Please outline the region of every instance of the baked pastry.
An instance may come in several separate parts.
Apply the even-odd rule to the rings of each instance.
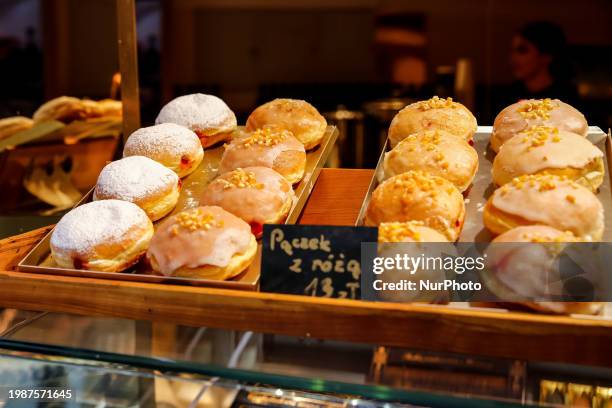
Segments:
[[[98,178],[93,195],[93,200],[102,200],[115,199],[132,202],[144,210],[151,220],[155,221],[167,215],[177,205],[181,183],[179,178],[174,172],[153,160],[143,156],[131,156],[107,164],[102,170]]]
[[[123,152],[123,157],[134,156],[144,156],[156,161],[174,171],[181,178],[186,176],[194,171],[201,163],[204,155],[204,151],[202,147],[199,139],[195,133],[189,129],[173,123],[165,123],[139,129],[131,134],[125,144]]]
[[[226,280],[238,275],[248,267],[254,259],[257,251],[257,243],[255,238],[246,222],[217,206],[204,206],[180,212],[164,221],[158,228],[154,235],[147,253],[147,258],[156,273],[167,276],[204,279]]]
[[[65,123],[69,123],[75,120],[81,120],[87,118],[87,107],[80,98],[62,96],[49,100],[38,108],[33,115],[33,119],[35,122],[39,122],[51,120],[56,120]]]
[[[502,301],[512,300],[516,303],[536,311],[561,314],[598,314],[602,308],[602,302],[583,302],[549,301],[554,298],[568,298],[565,292],[568,276],[563,276],[559,266],[559,256],[565,253],[570,244],[578,241],[572,233],[541,225],[516,227],[496,237],[487,249],[486,268],[481,272],[488,289]],[[597,272],[593,274],[582,273],[580,279],[584,280],[588,277],[595,279],[601,278],[601,274]],[[580,252],[584,252],[585,248],[580,248]],[[582,267],[590,268],[582,263]]]
[[[268,126],[275,126],[290,131],[304,146],[306,150],[312,149],[320,144],[324,136],[327,125],[325,118],[312,105],[305,101],[293,99],[275,99],[256,108],[249,116],[246,123],[246,130],[253,131]]]
[[[62,217],[52,232],[50,246],[53,259],[60,268],[78,269],[109,272],[120,272],[137,263],[141,257],[145,254],[154,231],[152,223],[143,210],[134,204],[129,202],[117,200],[102,200],[84,204],[75,208]]]
[[[34,125],[34,121],[32,119],[22,116],[14,116],[0,119],[0,141],[10,137],[19,132],[29,129]]]
[[[385,243],[412,242],[449,242],[445,236],[439,232],[429,227],[425,226],[425,223],[421,221],[408,221],[406,222],[383,222],[378,227],[378,243]]]
[[[472,138],[477,130],[477,123],[476,119],[470,111],[463,105],[453,101],[451,97],[445,99],[435,96],[428,100],[421,101],[408,105],[398,112],[391,122],[388,133],[388,137],[391,147],[395,146],[403,139],[412,134],[422,131],[439,129],[462,138],[471,143]]]
[[[565,176],[594,191],[603,183],[604,174],[603,152],[582,136],[553,127],[547,126],[537,126],[521,132],[506,142],[502,147],[493,162],[492,172],[493,180],[497,185],[504,185],[516,177],[527,174],[549,174]]]
[[[503,109],[495,118],[490,143],[491,148],[497,153],[500,147],[507,141],[518,133],[531,127],[543,125],[556,127],[560,130],[576,133],[582,136],[586,136],[588,131],[588,124],[583,114],[571,106],[557,99],[550,99],[534,99],[522,100]]]
[[[188,128],[194,131],[200,139],[202,146],[206,148],[223,141],[230,140],[234,131],[237,127],[237,123],[235,115],[225,102],[216,96],[198,93],[178,97],[166,104],[159,113],[154,124],[170,123],[174,123]]]
[[[86,115],[88,118],[111,117],[122,117],[122,102],[117,100],[109,99],[104,99],[99,101],[89,100],[86,99],[82,101],[86,109]]]
[[[410,135],[397,144],[391,151],[385,154],[383,166],[385,179],[410,170],[419,170],[432,175],[443,177],[452,183],[461,191],[465,191],[471,183],[478,168],[478,153],[465,140],[442,130],[427,130]]]
[[[564,176],[544,175],[524,175],[516,178],[498,189],[491,195],[484,208],[484,224],[493,234],[501,234],[518,226],[531,225],[547,225],[563,231],[569,231],[579,238],[588,241],[597,241],[602,238],[604,227],[604,214],[602,204],[591,191]]]
[[[415,220],[424,222],[425,226],[435,229],[452,241],[457,240],[463,225],[465,210],[463,197],[454,185],[445,179],[437,176],[431,176],[419,171],[410,171],[390,178],[383,182],[375,189],[369,202],[364,221],[367,226],[376,226],[384,222],[401,222]]]
[[[235,138],[229,143],[225,145],[225,150],[219,165],[219,173],[222,174],[238,168],[255,167],[266,167],[271,168],[279,173],[293,184],[298,182],[303,178],[306,164],[306,155],[304,147],[289,131],[270,127],[255,130],[251,133],[245,133]]]
[[[252,233],[259,239],[263,232],[263,224],[276,224],[284,222],[293,204],[295,196],[291,184],[281,175],[268,167],[248,167],[244,169],[240,168],[223,174],[207,185],[200,201],[200,205],[217,205],[242,219],[250,225]]]

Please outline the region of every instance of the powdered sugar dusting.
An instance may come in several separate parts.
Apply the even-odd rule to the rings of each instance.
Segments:
[[[150,221],[145,212],[133,203],[117,200],[102,200],[88,203],[75,208],[63,217],[56,226],[51,237],[51,246],[58,249],[73,251],[77,254],[86,254],[93,248],[101,244],[111,244],[121,242],[130,229],[140,225],[146,226]]]
[[[138,155],[145,156],[158,161],[165,156],[169,156],[180,159],[182,155],[197,155],[198,151],[203,150],[198,137],[192,130],[174,123],[163,123],[154,126],[146,127],[137,130],[130,135],[125,145],[123,155],[125,157]]]
[[[177,184],[179,179],[176,173],[153,160],[143,156],[130,156],[106,165],[99,176],[95,190],[95,197],[104,199],[105,197],[119,199],[132,202],[137,202],[151,195],[168,190],[173,186]]]
[[[155,122],[156,124],[167,123],[173,123],[187,127],[193,130],[212,130],[229,131],[236,127],[237,123],[235,115],[225,103],[225,102],[216,96],[198,93],[194,94],[181,96],[174,99],[164,106],[157,117]]]

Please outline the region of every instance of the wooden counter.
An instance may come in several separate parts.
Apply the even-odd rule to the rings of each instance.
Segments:
[[[434,305],[379,303],[264,293],[253,293],[219,289],[39,275],[13,271],[14,266],[47,231],[48,227],[0,241],[0,306],[17,308],[113,317],[261,332],[360,342],[425,350],[466,353],[526,360],[552,361],[605,366],[612,366],[612,321],[597,319],[554,316],[481,309],[463,309]],[[301,224],[321,224],[352,225],[356,218],[372,174],[370,170],[324,169],[300,219]]]

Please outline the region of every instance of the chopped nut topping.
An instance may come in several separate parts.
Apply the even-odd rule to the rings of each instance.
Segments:
[[[393,187],[400,190],[402,194],[402,200],[409,204],[413,199],[411,195],[416,191],[422,192],[425,196],[431,198],[435,197],[441,192],[446,192],[439,187],[448,182],[444,178],[429,175],[421,171],[409,171],[389,179],[388,181]],[[450,192],[452,194],[452,188]]]
[[[240,168],[238,168],[227,174],[226,178],[220,178],[219,181],[223,186],[224,189],[254,187],[258,189],[263,189],[264,187],[263,183],[258,183],[255,176],[254,172],[248,172]]]
[[[273,127],[263,127],[265,128],[258,129],[253,132],[248,136],[241,140],[241,146],[248,147],[256,145],[263,146],[267,146],[267,147],[276,145],[284,141],[290,133],[289,131]]]
[[[445,99],[434,96],[428,100],[419,102],[417,104],[417,108],[423,111],[426,111],[432,109],[448,108],[452,108],[456,107],[451,97]]]
[[[565,197],[568,202],[572,203],[572,204],[576,202],[576,200],[575,196],[571,195],[568,195]]]
[[[178,234],[178,229],[177,225],[181,227],[190,231],[195,231],[199,229],[208,230],[212,228],[219,228],[223,227],[223,221],[217,221],[212,214],[208,213],[203,208],[196,208],[184,211],[176,215],[176,220],[177,224],[173,227],[172,232],[174,235]]]
[[[421,234],[417,231],[416,227],[424,226],[424,223],[420,221],[411,221],[407,222],[398,222],[380,223],[378,231],[378,238],[379,242],[401,242],[410,239],[417,241],[421,241]]]
[[[531,188],[537,188],[539,192],[554,190],[561,183],[567,184],[571,187],[577,186],[575,182],[571,181],[567,176],[562,176],[546,174],[537,174],[535,175],[524,175],[516,178],[501,188],[501,192],[511,189],[521,189],[526,185]]]
[[[571,231],[564,231],[563,233],[555,236],[547,235],[540,233],[526,233],[522,235],[524,239],[534,243],[548,243],[546,242],[557,243],[574,242],[578,240]]]
[[[558,128],[549,126],[534,126],[520,132],[526,136],[521,139],[521,142],[529,145],[528,150],[545,145],[547,141],[551,140],[554,142],[559,142],[560,138],[558,135],[559,131]]]
[[[522,117],[526,119],[541,119],[545,120],[550,118],[550,113],[555,107],[555,106],[552,100],[548,98],[544,99],[527,102],[521,106],[518,110]]]

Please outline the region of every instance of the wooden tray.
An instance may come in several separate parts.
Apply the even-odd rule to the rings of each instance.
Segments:
[[[434,305],[383,303],[230,290],[218,288],[121,281],[22,272],[14,270],[18,262],[47,234],[51,227],[41,229],[0,241],[0,306],[25,309],[152,321],[167,324],[243,330],[401,347],[422,350],[472,354],[523,360],[559,362],[611,367],[612,321],[598,318],[547,315],[480,308],[463,309]],[[373,174],[370,170],[324,169],[300,219],[303,224],[353,225]]]
[[[206,286],[246,290],[256,290],[259,283],[261,258],[261,243],[259,243],[256,256],[249,268],[239,275],[227,281],[160,276],[155,275],[141,263],[121,273],[103,272],[61,268],[56,265],[50,253],[51,230],[28,254],[18,265],[18,270],[35,273],[117,280]],[[328,125],[322,144],[315,149],[307,152],[307,158],[304,178],[295,187],[296,198],[285,223],[295,223],[304,206],[325,162],[331,151],[338,135],[337,128]],[[175,208],[169,215],[175,214],[185,209],[197,207],[199,203],[199,198],[205,188],[217,175],[217,169],[224,150],[223,145],[205,151],[204,158],[198,169],[184,179],[178,203]],[[81,205],[91,201],[92,190],[76,205]],[[155,226],[160,223],[163,219],[156,222]]]

